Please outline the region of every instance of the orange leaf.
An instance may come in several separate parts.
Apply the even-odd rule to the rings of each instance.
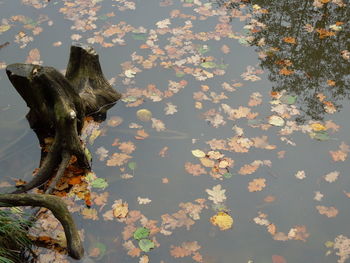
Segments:
[[[146,133],[144,129],[142,129],[137,131],[137,136],[136,134],[135,139],[142,140],[150,136],[149,135],[147,132]]]
[[[296,39],[292,37],[285,37],[284,39],[283,37],[283,41],[290,44],[296,44]]]
[[[68,183],[68,184],[73,185],[79,184],[83,181],[82,180],[81,176],[74,176],[76,177],[69,178]]]
[[[289,70],[285,67],[281,69],[280,68],[279,74],[284,75],[289,75],[294,74],[294,71],[293,70]]]

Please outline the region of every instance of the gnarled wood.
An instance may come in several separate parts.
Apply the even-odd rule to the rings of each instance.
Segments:
[[[63,225],[67,240],[68,252],[73,258],[80,259],[83,255],[83,248],[73,220],[65,204],[57,197],[49,195],[21,194],[32,189],[43,185],[54,176],[53,185],[45,188],[50,194],[62,176],[72,156],[76,156],[78,165],[82,168],[90,169],[90,165],[85,154],[85,149],[79,137],[83,126],[85,116],[98,116],[100,120],[105,118],[107,109],[111,107],[120,99],[121,95],[111,87],[103,75],[97,54],[92,48],[81,45],[73,45],[71,51],[66,76],[62,75],[59,71],[53,68],[29,64],[14,64],[7,66],[6,72],[12,84],[27,104],[30,109],[27,116],[30,126],[36,133],[42,148],[40,166],[33,179],[10,194],[0,194],[1,206],[40,206],[48,208]],[[53,142],[48,146],[45,142],[46,137],[54,137]]]
[[[49,209],[60,222],[63,226],[67,242],[67,246],[69,255],[75,259],[81,259],[84,253],[84,249],[77,230],[76,226],[72,217],[69,212],[67,207],[63,201],[58,197],[52,195],[42,194],[0,194],[0,207],[23,206],[35,206],[44,207]]]
[[[37,134],[40,144],[44,146],[44,139],[49,136],[54,137],[54,140],[48,152],[49,153],[42,152],[41,164],[39,169],[32,181],[25,185],[18,188],[14,193],[23,193],[40,186],[46,182],[55,174],[55,170],[59,166],[63,159],[63,154],[76,155],[79,165],[83,168],[89,168],[89,163],[85,155],[84,149],[79,138],[83,123],[83,118],[88,115],[99,114],[105,115],[106,111],[120,98],[120,94],[113,89],[103,76],[98,56],[94,50],[89,47],[76,45],[71,47],[71,52],[67,70],[66,77],[54,68],[27,64],[15,64],[9,65],[6,69],[7,74],[13,85],[25,101],[30,109],[27,118],[31,127]]]

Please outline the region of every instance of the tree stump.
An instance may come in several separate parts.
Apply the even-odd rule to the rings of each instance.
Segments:
[[[86,156],[84,146],[79,137],[82,130],[84,118],[88,116],[98,117],[104,120],[108,109],[112,107],[122,96],[112,88],[103,75],[97,53],[90,47],[76,44],[71,47],[69,60],[65,76],[53,67],[46,67],[29,64],[12,64],[6,67],[6,72],[12,84],[27,104],[30,109],[26,117],[31,127],[35,132],[42,147],[40,165],[38,170],[32,180],[9,194],[0,194],[1,206],[42,206],[50,209],[63,226],[66,234],[69,255],[76,259],[83,257],[83,248],[73,220],[68,210],[59,198],[48,195],[36,195],[22,194],[34,188],[42,186],[55,175],[54,183],[62,176],[72,157],[76,156],[79,167],[89,169],[90,164]],[[53,141],[48,150],[44,150],[45,139],[49,137],[54,137]]]
[[[27,116],[30,126],[36,133],[40,144],[44,146],[44,139],[48,137],[53,137],[54,139],[48,153],[42,151],[42,156],[39,170],[30,182],[18,188],[14,193],[21,193],[26,192],[45,183],[54,175],[54,171],[61,165],[67,164],[72,155],[76,156],[79,165],[83,168],[89,168],[89,163],[86,157],[85,152],[79,137],[83,124],[84,117],[94,115],[98,115],[105,118],[106,111],[115,104],[121,95],[112,88],[103,76],[98,56],[92,48],[84,46],[75,45],[71,47],[71,51],[66,73],[66,77],[54,68],[28,64],[15,64],[9,65],[6,69],[7,74],[12,84],[25,101],[30,110]],[[64,172],[64,169],[59,169],[60,172]],[[55,176],[61,176],[60,173]]]

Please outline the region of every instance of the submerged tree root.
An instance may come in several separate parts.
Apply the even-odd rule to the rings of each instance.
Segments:
[[[67,240],[67,244],[68,252],[71,257],[75,259],[79,259],[83,257],[84,251],[83,246],[81,241],[75,224],[72,217],[69,212],[67,207],[63,201],[58,197],[52,195],[44,194],[0,194],[0,207],[25,206],[44,207],[52,211],[54,215],[61,223],[64,229],[65,235]]]

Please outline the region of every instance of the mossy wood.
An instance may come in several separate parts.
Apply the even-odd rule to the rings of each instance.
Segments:
[[[84,118],[88,116],[97,116],[101,119],[105,118],[107,110],[114,105],[122,96],[109,85],[102,72],[97,53],[90,47],[82,45],[73,45],[70,52],[70,56],[65,76],[53,67],[46,67],[29,64],[12,64],[6,67],[6,72],[12,84],[27,104],[30,110],[26,116],[31,128],[35,131],[41,146],[45,146],[45,138],[52,137],[53,141],[48,150],[42,148],[39,168],[32,180],[26,184],[19,187],[10,194],[0,194],[0,201],[10,206],[41,206],[49,208],[61,223],[65,229],[69,254],[74,258],[79,259],[83,254],[82,246],[73,221],[69,212],[60,199],[54,196],[21,194],[34,188],[42,186],[54,176],[53,183],[57,183],[62,176],[72,156],[76,156],[78,165],[82,168],[90,168],[83,145],[79,137],[82,130]],[[54,184],[45,190],[52,191]]]

